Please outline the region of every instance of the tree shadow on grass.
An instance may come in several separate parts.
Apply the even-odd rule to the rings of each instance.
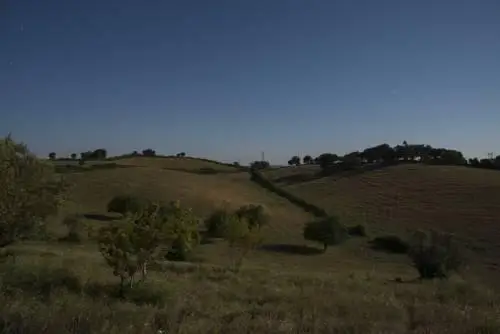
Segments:
[[[119,217],[115,216],[108,215],[104,214],[90,213],[83,214],[83,218],[84,217],[87,219],[95,220],[100,221],[114,221],[119,219]]]
[[[316,248],[304,245],[284,244],[265,244],[260,247],[261,250],[271,252],[282,253],[294,255],[316,255],[323,254],[323,250]]]

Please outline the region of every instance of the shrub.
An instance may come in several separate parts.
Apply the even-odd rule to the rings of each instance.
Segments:
[[[407,242],[403,240],[399,237],[394,235],[389,235],[385,236],[375,237],[371,242],[373,248],[380,250],[383,250],[389,252],[401,254],[407,253],[409,249],[409,246]]]
[[[207,235],[214,238],[221,238],[225,236],[225,232],[228,225],[233,219],[237,219],[238,218],[225,207],[222,207],[213,212],[204,222],[206,229]]]
[[[323,244],[323,249],[325,252],[329,245],[334,245],[339,244],[346,240],[348,236],[347,230],[339,221],[337,217],[333,216],[330,216],[323,219],[307,223],[303,231],[303,235],[305,239],[318,242]]]
[[[250,230],[255,228],[259,229],[263,226],[269,224],[269,217],[266,213],[264,207],[261,205],[255,205],[252,204],[240,207],[235,213],[238,219],[246,221]]]
[[[84,230],[83,222],[81,220],[79,215],[71,215],[66,217],[63,221],[63,225],[65,225],[67,229],[67,235],[63,238],[62,239],[63,241],[76,242],[81,242],[84,238],[83,234]]]
[[[451,272],[458,271],[463,264],[463,258],[458,246],[452,235],[448,234],[440,233],[432,231],[431,233],[417,232],[413,235],[411,246],[409,250],[409,254],[414,266],[418,271],[421,279],[443,278],[447,278]]]
[[[59,205],[62,201],[67,186],[61,177],[56,174],[53,164],[39,159],[31,153],[25,145],[14,142],[10,136],[0,140],[0,248],[5,247],[20,239],[31,237],[34,231],[43,228],[45,220],[48,216],[56,213]]]
[[[201,240],[199,232],[199,219],[194,214],[191,209],[182,208],[178,202],[172,202],[169,206],[165,208],[163,214],[167,216],[168,233],[172,238],[172,244],[167,254],[167,259],[174,261],[184,261],[188,260],[194,247],[198,245]]]
[[[131,288],[134,284],[134,278],[139,271],[142,275],[141,281],[145,280],[147,273],[147,264],[169,252],[180,251],[186,254],[199,242],[198,223],[189,209],[182,209],[178,203],[172,203],[164,208],[155,202],[147,206],[139,213],[128,217],[127,221],[120,225],[106,226],[101,229],[98,243],[99,249],[109,266],[113,268],[113,275],[120,277],[120,291],[122,295],[127,280]]]
[[[348,227],[348,234],[351,236],[358,236],[363,237],[367,236],[367,234],[366,229],[364,225],[359,224],[354,226]]]
[[[230,219],[227,220],[224,232],[224,238],[228,243],[231,250],[230,256],[233,260],[232,266],[233,271],[238,272],[242,265],[244,259],[248,254],[252,250],[261,242],[258,229],[251,229],[248,221],[244,217],[240,218],[236,215],[232,215]]]
[[[107,207],[107,211],[110,212],[119,213],[123,215],[140,213],[149,203],[149,201],[130,195],[119,195],[114,197],[108,202]]]

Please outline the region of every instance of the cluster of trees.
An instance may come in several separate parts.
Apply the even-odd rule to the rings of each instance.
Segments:
[[[89,151],[80,153],[80,160],[102,160],[107,158],[107,153],[106,149],[101,148],[93,151]],[[149,157],[156,156],[156,151],[150,148],[142,150],[142,157],[143,156],[147,156]],[[51,152],[48,156],[50,160],[56,160],[57,156],[56,152]],[[176,156],[181,158],[186,157],[186,152],[181,152],[176,154]],[[134,151],[126,156],[137,156],[141,155],[138,151]],[[76,160],[78,156],[76,153],[72,153],[69,157],[73,160]],[[60,160],[67,160],[67,158],[60,158]]]
[[[355,151],[341,156],[331,153],[324,153],[313,159],[310,155],[305,155],[301,162],[300,156],[293,156],[288,162],[289,165],[311,164],[317,164],[324,170],[335,168],[349,169],[358,167],[362,165],[377,163],[392,164],[402,162],[415,162],[431,164],[456,165],[460,165],[483,168],[500,169],[500,155],[495,158],[481,159],[477,158],[466,160],[461,152],[453,149],[439,148],[435,148],[429,145],[419,144],[409,144],[405,141],[400,145],[393,147],[387,144],[382,144],[364,149],[363,151]]]

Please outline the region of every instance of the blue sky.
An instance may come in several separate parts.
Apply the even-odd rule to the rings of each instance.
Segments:
[[[27,143],[34,152],[44,156],[53,150],[62,155],[103,147],[113,155],[151,147],[160,153],[169,154],[185,151],[192,155],[245,163],[259,158],[262,150],[273,163],[284,163],[294,154],[344,153],[384,142],[394,145],[404,141],[460,149],[468,156],[485,156],[489,151],[500,155],[500,1],[496,0],[338,0],[164,0],[88,0],[82,1],[0,0],[0,134],[12,133],[14,137]]]

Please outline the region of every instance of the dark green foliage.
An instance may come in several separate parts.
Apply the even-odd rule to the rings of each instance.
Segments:
[[[310,222],[305,225],[303,232],[303,237],[307,240],[319,242],[323,245],[323,249],[325,252],[329,245],[336,245],[341,243],[345,241],[348,237],[348,232],[346,228],[340,223],[338,218],[334,216],[330,216],[323,219],[315,221]]]
[[[76,160],[77,156],[77,154],[76,153],[72,153],[71,155],[71,159],[74,160]]]
[[[50,154],[49,152],[49,159],[54,160],[56,159],[56,153],[55,152],[51,152]]]
[[[267,161],[255,161],[250,164],[250,168],[254,170],[265,169],[270,167],[270,163]]]
[[[155,150],[149,148],[147,149],[146,149],[142,151],[142,155],[145,156],[149,157],[156,156],[156,154]]]
[[[228,224],[233,220],[239,218],[227,208],[223,207],[216,210],[206,219],[204,223],[206,228],[207,236],[215,238],[220,238],[224,237],[227,229]]]
[[[110,212],[121,213],[119,214],[125,215],[128,213],[132,214],[136,213],[140,213],[149,203],[149,201],[130,195],[118,195],[111,199],[107,206],[107,211]]]
[[[295,165],[297,166],[301,164],[301,160],[299,156],[293,156],[288,162],[289,165]]]
[[[61,177],[55,174],[53,163],[40,160],[30,152],[25,145],[13,141],[9,136],[0,140],[0,248],[7,246],[20,239],[32,237],[33,232],[43,229],[45,219],[49,216],[56,213],[59,205],[63,202],[63,196],[67,188]]]
[[[303,163],[306,164],[312,164],[313,162],[313,158],[309,155],[305,155],[303,158]]]
[[[186,155],[186,153],[184,152],[179,152],[181,153],[177,153],[176,156],[177,157],[185,157]]]
[[[169,253],[174,253],[178,256],[184,256],[190,252],[194,246],[199,243],[198,222],[190,209],[182,209],[178,202],[174,202],[167,206],[162,206],[157,203],[148,204],[140,213],[128,217],[127,221],[119,225],[106,226],[101,229],[98,242],[100,251],[108,264],[113,270],[114,275],[120,278],[120,285],[122,294],[126,280],[131,287],[133,287],[135,274],[139,272],[143,275],[141,281],[145,280],[147,273],[147,267],[148,263]]]
[[[339,159],[339,158],[336,154],[328,153],[324,153],[322,154],[316,158],[316,163],[319,164],[322,169],[326,169],[330,167],[336,163]]]
[[[107,155],[107,153],[106,149],[102,148],[91,151],[89,151],[80,153],[80,158],[83,160],[102,160],[106,159]]]
[[[269,217],[266,213],[264,207],[261,205],[255,205],[251,204],[244,206],[240,207],[235,213],[238,218],[247,222],[250,230],[255,228],[259,229],[263,226],[269,224]]]
[[[463,264],[464,260],[457,244],[452,235],[433,231],[429,233],[421,232],[416,232],[413,236],[411,246],[409,250],[409,255],[415,267],[418,271],[422,279],[443,278],[447,278],[451,272],[458,271]]]
[[[378,250],[382,250],[388,252],[400,254],[404,254],[408,252],[409,248],[409,244],[405,241],[399,237],[394,235],[388,235],[384,236],[380,236],[375,238],[370,242],[373,248]]]
[[[359,224],[354,226],[348,227],[348,234],[351,236],[358,236],[363,237],[367,236],[367,234],[366,229],[364,225]]]

